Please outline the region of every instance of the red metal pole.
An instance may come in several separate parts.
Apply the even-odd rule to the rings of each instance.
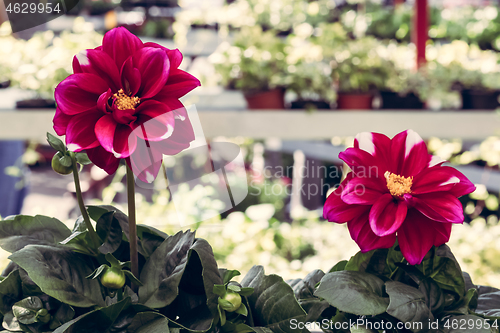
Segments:
[[[416,46],[417,54],[417,68],[419,68],[426,63],[426,58],[425,54],[426,50],[426,45],[428,38],[428,5],[427,0],[415,0],[415,10],[413,20],[413,27],[412,36],[413,42]]]

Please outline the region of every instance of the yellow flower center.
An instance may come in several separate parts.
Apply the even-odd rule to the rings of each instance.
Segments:
[[[131,97],[124,93],[123,89],[121,89],[116,93],[112,95],[115,99],[115,103],[116,107],[120,110],[126,110],[130,109],[135,110],[135,108],[140,102],[140,101],[139,97]]]
[[[411,193],[411,189],[413,177],[405,177],[394,174],[386,170],[384,177],[386,178],[387,186],[391,194],[391,195],[401,197],[405,194]]]

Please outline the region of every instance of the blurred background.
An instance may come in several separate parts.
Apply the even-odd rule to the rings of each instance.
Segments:
[[[196,105],[208,140],[234,142],[241,147],[248,176],[249,194],[244,201],[224,214],[189,226],[198,229],[197,236],[208,239],[221,266],[246,271],[254,264],[264,265],[268,273],[276,273],[288,278],[303,277],[317,267],[326,271],[339,261],[359,251],[345,227],[322,220],[322,207],[327,196],[339,183],[345,170],[337,154],[353,144],[353,136],[360,131],[378,131],[391,136],[407,128],[414,128],[427,141],[430,152],[449,161],[477,185],[476,192],[462,198],[466,219],[464,225],[454,226],[450,245],[462,266],[477,284],[497,285],[500,280],[500,217],[499,204],[500,182],[500,119],[496,111],[500,104],[500,1],[472,0],[383,0],[81,0],[69,13],[35,28],[12,34],[4,6],[0,1],[0,175],[0,213],[2,217],[14,214],[40,214],[54,216],[71,225],[79,213],[71,177],[58,176],[50,167],[53,150],[43,142],[44,133],[52,130],[51,120],[55,112],[54,87],[71,73],[72,57],[81,50],[100,45],[105,32],[117,26],[124,26],[145,41],[152,41],[170,48],[179,48],[184,55],[181,67],[200,79],[203,85],[183,98],[184,105]],[[87,204],[113,204],[125,211],[126,205],[123,167],[112,177],[95,167],[84,167],[81,178]],[[170,234],[181,230],[168,189],[159,187],[153,190],[141,190],[137,195],[139,221],[159,228]],[[193,206],[192,221],[203,220],[203,211],[220,209],[208,179],[204,186],[184,190],[183,201]]]

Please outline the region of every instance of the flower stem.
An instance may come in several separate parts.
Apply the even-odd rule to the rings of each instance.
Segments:
[[[135,181],[133,173],[128,164],[126,165],[127,171],[126,175],[127,181],[127,187],[128,207],[129,229],[130,258],[131,264],[131,272],[135,277],[139,278],[138,258],[137,241],[136,221],[135,202]],[[138,286],[132,283],[132,290],[137,293]]]
[[[75,190],[79,207],[87,229],[89,233],[91,240],[93,243],[92,245],[96,248],[100,245],[100,241],[98,236],[92,225],[87,211],[83,200],[82,193],[78,173],[78,167],[75,155],[74,153],[70,153],[72,161],[72,166],[75,186]]]

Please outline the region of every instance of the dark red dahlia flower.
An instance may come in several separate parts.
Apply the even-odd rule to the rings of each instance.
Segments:
[[[110,174],[116,171],[120,159],[124,158],[141,180],[150,182],[156,177],[161,164],[162,154],[173,155],[187,148],[194,139],[194,133],[186,111],[179,98],[200,85],[199,79],[178,68],[182,60],[182,55],[178,49],[170,50],[154,43],[144,43],[124,28],[116,28],[105,34],[102,46],[80,52],[73,58],[73,69],[74,73],[60,83],[55,90],[57,108],[54,120],[54,129],[58,135],[66,135],[66,143],[71,151],[86,151],[91,161]]]
[[[440,246],[449,240],[452,223],[463,223],[463,208],[457,197],[473,192],[476,188],[465,176],[452,167],[442,166],[443,161],[429,154],[425,143],[418,134],[410,129],[398,134],[391,140],[387,136],[376,133],[361,133],[356,136],[354,146],[345,150],[339,156],[352,170],[340,186],[328,197],[324,207],[324,217],[329,221],[339,223],[347,223],[351,236],[363,252],[381,248],[390,248],[395,242],[396,236],[403,255],[410,264],[419,264],[433,245]]]

